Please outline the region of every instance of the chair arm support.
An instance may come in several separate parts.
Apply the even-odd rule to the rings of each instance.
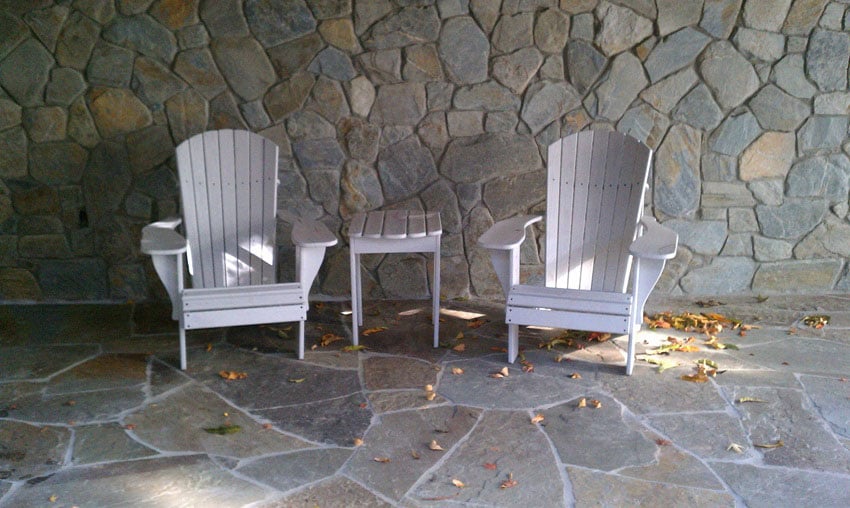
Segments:
[[[519,283],[519,257],[520,246],[526,237],[526,227],[541,220],[541,216],[526,215],[515,217],[498,222],[482,235],[478,241],[479,245],[489,249],[492,264],[501,284],[506,299],[512,286]]]
[[[629,248],[630,253],[636,257],[643,258],[661,260],[666,260],[675,257],[677,250],[678,236],[676,232],[657,223],[656,219],[649,217],[644,217],[640,220],[645,232],[632,243]]]
[[[525,240],[526,234],[526,227],[541,220],[542,216],[523,215],[511,218],[500,221],[487,230],[478,240],[479,245],[489,249],[508,250],[518,246]]]
[[[181,254],[187,251],[187,243],[186,239],[175,231],[175,228],[182,222],[180,218],[171,218],[152,223],[146,226],[142,230],[141,247],[141,252],[150,255],[166,255]]]
[[[293,243],[299,247],[328,247],[336,245],[338,241],[335,235],[321,222],[300,218],[293,221],[293,227],[291,237]]]

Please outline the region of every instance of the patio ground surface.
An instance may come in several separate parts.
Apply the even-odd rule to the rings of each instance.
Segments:
[[[745,333],[725,329],[717,338],[739,349],[716,350],[706,346],[703,335],[667,330],[643,330],[638,352],[695,334],[698,352],[674,352],[660,358],[681,364],[658,373],[658,366],[638,360],[633,377],[624,376],[624,338],[538,348],[563,331],[522,329],[525,364],[507,366],[507,376],[492,376],[505,367],[503,307],[486,301],[443,301],[441,332],[444,347],[432,349],[428,302],[366,302],[365,328],[387,327],[362,338],[366,351],[344,351],[351,333],[347,302],[316,304],[308,322],[306,360],[293,358],[295,327],[288,324],[191,332],[188,371],[178,371],[176,329],[167,308],[153,304],[0,306],[0,506],[100,507],[113,506],[467,506],[850,506],[850,295],[807,297],[719,297],[721,305],[700,307],[694,299],[656,299],[647,311],[715,312],[759,327]],[[683,380],[704,357],[717,363],[718,373],[703,384]],[[816,314],[832,316],[823,330],[806,326],[802,318]],[[242,379],[224,380],[222,370]]]

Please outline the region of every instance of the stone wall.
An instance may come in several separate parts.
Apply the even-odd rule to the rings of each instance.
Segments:
[[[281,145],[281,209],[324,221],[344,240],[346,221],[357,211],[406,207],[443,212],[443,293],[448,297],[499,294],[494,275],[475,239],[497,219],[543,208],[546,144],[583,128],[614,129],[632,134],[657,150],[649,211],[681,235],[681,252],[667,268],[659,290],[676,293],[847,291],[846,259],[850,256],[848,129],[850,14],[846,0],[185,0],[0,0],[0,297],[5,300],[119,300],[163,297],[148,260],[137,251],[140,229],[147,222],[179,212],[173,147],[191,135],[212,128],[249,128]],[[372,297],[425,297],[428,293],[426,258],[417,254],[368,257],[364,289]],[[315,293],[348,294],[348,255],[344,244],[330,251]],[[542,228],[522,248],[525,276],[541,274]],[[292,251],[284,222],[279,227],[283,276],[291,276]]]

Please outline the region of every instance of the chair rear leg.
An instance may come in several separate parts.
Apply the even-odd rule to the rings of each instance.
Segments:
[[[514,363],[518,355],[518,331],[519,325],[515,324],[508,324],[508,363]]]
[[[304,354],[305,332],[305,321],[301,320],[303,321],[299,321],[299,333],[298,342],[297,357],[300,361],[304,359]]]
[[[180,370],[186,370],[187,366],[186,338],[186,333],[184,327],[181,322],[179,329],[179,338],[180,360]]]

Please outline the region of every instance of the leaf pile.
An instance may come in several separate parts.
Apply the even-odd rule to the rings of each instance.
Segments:
[[[811,315],[803,317],[803,323],[812,328],[817,329],[821,329],[830,322],[830,316],[826,315]]]

